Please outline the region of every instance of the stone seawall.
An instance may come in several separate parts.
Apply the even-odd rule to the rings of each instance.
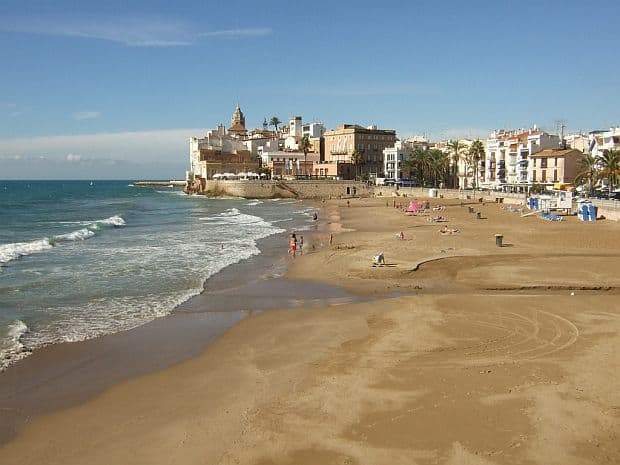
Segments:
[[[248,198],[288,198],[311,199],[336,198],[359,197],[367,197],[371,195],[371,191],[366,183],[354,181],[334,181],[312,180],[279,181],[275,180],[263,181],[230,181],[208,180],[200,191],[193,192],[210,196],[228,196]]]

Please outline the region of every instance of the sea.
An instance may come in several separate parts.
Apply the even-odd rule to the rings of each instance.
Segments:
[[[206,280],[228,267],[261,253],[260,241],[281,236],[284,257],[288,248],[285,233],[311,227],[313,208],[293,199],[253,200],[185,195],[179,188],[152,188],[134,187],[130,181],[0,181],[0,368],[4,369],[38,348],[50,344],[79,341],[134,328],[170,313],[180,304],[202,291]]]

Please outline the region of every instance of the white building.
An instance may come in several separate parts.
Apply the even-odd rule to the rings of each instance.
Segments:
[[[412,147],[404,142],[397,139],[393,147],[387,147],[383,149],[383,171],[386,179],[391,179],[398,181],[402,179],[402,162],[411,155],[413,151]]]
[[[302,125],[302,137],[307,136],[312,139],[313,138],[318,138],[322,137],[326,130],[325,125],[321,122],[315,122],[311,123],[307,123]]]
[[[482,185],[489,188],[503,188],[516,191],[524,190],[530,183],[531,175],[530,156],[542,150],[549,149],[556,149],[560,147],[560,137],[556,135],[551,135],[535,127],[527,131],[521,130],[506,131],[497,129],[486,142],[485,162],[484,181]]]
[[[602,155],[604,150],[620,150],[620,127],[613,127],[606,131],[592,131],[590,134],[590,140],[591,144],[590,146],[592,155],[596,157]]]
[[[258,157],[262,151],[275,151],[279,150],[279,143],[278,139],[267,137],[254,137],[243,142],[246,147],[254,157]]]
[[[288,134],[284,139],[284,150],[291,150],[295,151],[299,149],[299,143],[304,136],[308,136],[311,141],[313,140],[320,139],[323,135],[325,131],[325,127],[322,123],[318,122],[302,124],[302,116],[292,116],[288,125],[289,130]]]
[[[590,153],[590,137],[586,134],[582,134],[576,133],[574,134],[570,134],[565,137],[565,140],[567,147],[581,151],[583,153]]]
[[[248,150],[242,141],[227,134],[226,128],[221,124],[215,129],[208,131],[206,136],[201,138],[197,137],[191,137],[189,141],[190,165],[190,170],[187,174],[188,179],[195,177],[207,178],[206,165],[200,161],[200,151],[211,150],[224,153],[234,153],[238,151]]]

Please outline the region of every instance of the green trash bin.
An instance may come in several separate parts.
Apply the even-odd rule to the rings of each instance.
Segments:
[[[501,234],[496,234],[495,237],[496,246],[498,247],[502,247],[503,245],[503,235]]]

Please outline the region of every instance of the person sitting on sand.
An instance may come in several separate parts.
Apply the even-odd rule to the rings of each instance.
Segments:
[[[454,234],[459,232],[459,230],[458,229],[448,228],[448,227],[444,225],[439,231],[440,234],[445,235],[449,235]]]
[[[373,265],[385,265],[385,260],[383,251],[382,253],[381,251],[378,255],[373,257]]]

